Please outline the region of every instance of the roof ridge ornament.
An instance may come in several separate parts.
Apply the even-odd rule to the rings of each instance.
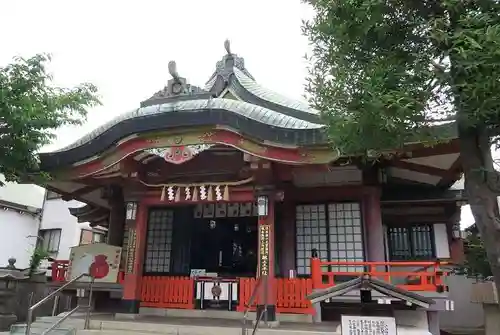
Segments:
[[[180,77],[177,71],[177,66],[175,61],[173,60],[168,62],[168,70],[173,79],[179,81]]]
[[[227,55],[232,55],[230,48],[230,40],[228,39],[226,39],[224,43],[224,46],[227,53]]]
[[[174,60],[168,62],[168,70],[172,78],[168,82],[166,87],[168,96],[174,96],[186,93],[188,88],[187,81],[185,78],[179,76],[176,63]]]
[[[176,62],[172,60],[168,62],[168,71],[172,78],[168,80],[167,85],[161,90],[157,92],[150,98],[140,103],[142,107],[154,105],[170,102],[171,100],[202,99],[209,99],[212,95],[212,94],[196,86],[190,85],[185,78],[180,76],[178,71]]]

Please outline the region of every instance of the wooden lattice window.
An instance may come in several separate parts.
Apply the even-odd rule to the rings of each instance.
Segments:
[[[432,225],[428,224],[423,225],[414,225],[401,227],[388,227],[387,232],[389,259],[392,261],[415,260],[427,260],[435,258],[435,253],[433,239],[433,232]]]
[[[327,205],[321,204],[300,205],[296,207],[296,245],[297,251],[296,258],[297,274],[304,275],[310,274],[310,259],[312,255],[312,249],[316,250],[320,259],[324,261],[343,262],[360,262],[364,261],[364,255],[361,210],[359,203],[331,203]],[[344,272],[351,271],[363,271],[351,266],[344,266],[342,267],[335,267],[335,270]]]
[[[147,240],[144,270],[147,273],[166,273],[170,272],[171,265],[172,245],[173,223],[173,211],[170,209],[152,209],[149,213],[147,232]]]

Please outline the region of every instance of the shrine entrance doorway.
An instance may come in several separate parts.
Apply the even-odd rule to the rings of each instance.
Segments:
[[[257,247],[258,243],[257,226],[257,217],[225,217],[223,218],[200,218],[194,220],[192,229],[191,260],[190,268],[203,270],[208,274],[212,274],[218,277],[255,277],[257,266]]]

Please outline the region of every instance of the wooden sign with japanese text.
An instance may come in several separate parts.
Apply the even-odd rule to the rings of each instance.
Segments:
[[[344,335],[397,335],[396,325],[394,317],[375,317],[359,316],[341,315],[341,334]]]
[[[259,238],[260,242],[259,263],[260,275],[265,276],[269,275],[269,238],[270,228],[268,224],[263,224],[259,226],[259,231],[260,235]]]

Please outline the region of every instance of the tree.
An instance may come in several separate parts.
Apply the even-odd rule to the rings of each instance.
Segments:
[[[312,104],[322,112],[332,144],[346,154],[364,157],[368,161],[386,159],[390,150],[403,148],[404,143],[415,139],[432,143],[449,139],[452,133],[438,135],[437,128],[454,130],[459,139],[462,169],[465,177],[465,189],[475,221],[481,234],[496,285],[500,291],[500,224],[496,196],[499,192],[499,174],[495,171],[491,154],[491,145],[497,143],[500,123],[500,1],[493,0],[306,0],[315,8],[315,18],[304,23],[304,32],[313,44],[310,72],[306,89]]]
[[[472,233],[465,239],[464,243],[465,261],[463,265],[463,269],[466,274],[470,276],[474,276],[482,278],[487,278],[492,276],[491,268],[487,260],[486,251],[480,237],[477,233]]]
[[[27,176],[27,174],[38,169],[38,162],[36,154],[41,147],[49,143],[55,137],[54,130],[65,125],[78,125],[85,121],[88,108],[100,104],[95,86],[85,83],[73,88],[65,88],[55,87],[52,83],[52,78],[46,69],[46,65],[50,60],[50,55],[39,54],[29,59],[17,57],[12,63],[0,68],[0,174],[4,174],[6,181],[19,181]]]

